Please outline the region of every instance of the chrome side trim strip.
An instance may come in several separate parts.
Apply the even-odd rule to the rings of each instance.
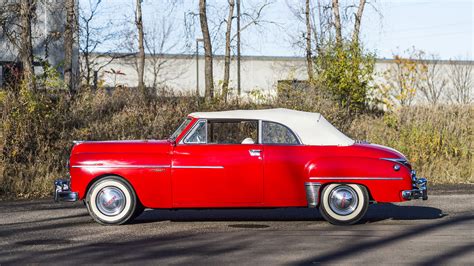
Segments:
[[[308,179],[315,180],[401,180],[404,178],[398,177],[311,177]]]
[[[172,168],[179,169],[222,169],[225,167],[223,166],[172,166]]]
[[[181,166],[161,165],[75,165],[70,167],[75,168],[128,168],[132,169],[137,168],[141,169],[152,168],[154,169],[159,168],[165,168],[186,169],[222,169],[225,167],[223,166]]]
[[[148,168],[169,168],[172,166],[168,165],[75,165],[70,167],[75,168],[141,168],[139,169]]]

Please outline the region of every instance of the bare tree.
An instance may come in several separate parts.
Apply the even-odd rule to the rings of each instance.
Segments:
[[[243,25],[240,30],[240,34],[241,33],[248,30],[253,27],[259,26],[262,30],[264,26],[270,24],[279,25],[273,21],[265,19],[265,12],[267,9],[273,2],[266,0],[258,4],[250,7],[243,11],[241,15],[242,19]],[[237,36],[237,31],[231,39],[232,42]]]
[[[79,14],[80,23],[79,24],[79,47],[81,59],[80,61],[81,67],[81,75],[87,86],[90,86],[94,73],[99,71],[118,58],[124,57],[127,55],[114,54],[112,50],[107,51],[100,54],[96,54],[97,49],[100,45],[116,40],[118,31],[116,31],[112,21],[108,20],[99,24],[96,20],[102,16],[101,9],[102,0],[89,0],[87,9],[80,5]]]
[[[360,31],[361,23],[362,18],[364,9],[366,2],[366,0],[360,0],[357,12],[355,14],[354,31],[353,29],[352,40],[353,44],[359,44],[359,35]]]
[[[174,66],[168,69],[173,62],[172,56],[165,55],[179,47],[181,39],[181,35],[176,29],[174,20],[172,19],[174,15],[175,2],[170,0],[167,4],[167,9],[160,13],[149,22],[144,30],[144,45],[147,55],[145,63],[145,71],[151,74],[152,79],[151,84],[155,90],[167,81],[176,79],[185,74],[185,68]],[[121,33],[120,43],[118,47],[120,51],[125,51],[125,57],[123,63],[131,66],[139,74],[139,58],[136,53],[138,45],[138,32],[132,27],[126,27]],[[129,17],[125,17],[125,21],[133,21]]]
[[[339,5],[339,0],[332,0],[332,6],[333,18],[334,26],[336,34],[336,44],[339,45],[337,46],[342,45],[342,39],[343,41],[342,34],[342,27],[340,14]]]
[[[469,104],[473,102],[474,90],[474,64],[468,61],[454,60],[456,61],[450,60],[450,71],[448,72],[448,76],[450,83],[451,88],[449,97],[452,102],[458,104]]]
[[[167,66],[172,63],[170,59],[165,56],[165,53],[169,52],[179,45],[179,39],[173,39],[171,35],[174,30],[174,23],[168,18],[171,16],[165,16],[159,21],[157,21],[149,26],[145,36],[145,46],[150,57],[147,61],[147,64],[153,75],[153,88],[156,88],[169,80],[177,79],[184,74],[184,69],[180,69],[175,66],[170,71],[166,71]]]
[[[214,94],[213,66],[213,59],[211,39],[209,31],[206,10],[206,0],[199,0],[199,15],[202,33],[204,41],[205,59],[205,96],[206,100],[213,98]]]
[[[143,26],[142,15],[141,4],[142,0],[136,0],[136,4],[135,23],[137,28],[138,42],[138,87],[143,90],[145,89],[144,80],[145,55],[144,40],[144,35]]]
[[[315,1],[315,6],[311,9],[311,0],[305,2],[304,8],[297,5],[302,1],[292,0],[296,2],[287,2],[287,6],[296,18],[306,25],[305,31],[302,35],[304,40],[297,38],[290,33],[291,39],[294,45],[304,49],[307,55],[307,48],[308,24],[311,30],[313,48],[311,49],[313,58],[324,51],[323,47],[327,44],[332,42],[335,34],[335,43],[339,46],[344,39],[343,32],[349,32],[352,34],[347,39],[352,39],[352,44],[358,44],[362,19],[366,5],[370,4],[377,12],[377,8],[373,4],[364,0],[359,0],[358,5],[352,4],[341,5],[340,0],[333,0],[327,1],[319,0]],[[345,26],[352,23],[351,17],[354,17],[353,29],[349,30],[344,30]],[[305,8],[309,1],[309,9]]]
[[[313,80],[313,73],[312,60],[313,62],[312,53],[311,36],[312,28],[315,29],[311,26],[310,13],[310,0],[306,0],[305,7],[305,12],[306,32],[306,54],[307,68],[308,78],[310,81]]]
[[[93,21],[98,13],[101,0],[94,1],[96,2],[89,1],[89,6],[90,10],[87,12],[81,8],[80,11],[80,50],[83,60],[81,60],[81,65],[84,67],[82,72],[84,76],[86,85],[90,86],[93,72],[93,59],[91,55],[102,41],[94,39],[95,34],[103,28],[95,28],[93,25]]]
[[[64,82],[71,92],[74,90],[74,84],[72,75],[73,61],[74,34],[76,29],[75,0],[66,0],[65,7],[66,5],[66,22],[64,36],[64,50],[65,54],[64,63]]]
[[[444,70],[440,64],[439,58],[434,55],[432,55],[429,62],[425,64],[426,70],[420,73],[424,76],[422,78],[423,84],[419,88],[419,89],[424,97],[430,104],[435,105],[438,103],[448,83],[448,81],[443,74]]]
[[[227,19],[226,24],[227,24],[225,38],[225,52],[224,73],[224,77],[222,87],[222,95],[225,101],[227,100],[228,89],[229,85],[230,73],[231,49],[231,38],[232,24],[233,16],[234,12],[235,2],[234,0],[228,0],[229,10]]]
[[[27,87],[31,90],[35,89],[33,58],[32,34],[31,29],[31,22],[35,7],[37,1],[25,0],[20,0],[20,36],[19,49],[20,59],[22,63],[23,67],[23,78],[25,82]]]
[[[311,7],[311,0],[305,0],[304,6],[299,6],[293,2],[287,2],[287,5],[291,12],[299,21],[305,25],[305,29],[295,37],[292,32],[289,34],[294,45],[305,50],[307,65],[308,76],[311,80],[314,75],[313,59],[320,51],[321,44],[320,41],[320,37],[322,37],[325,23],[326,23],[320,0],[317,1],[315,9]],[[313,50],[313,43],[315,48]],[[298,4],[301,1],[297,1]],[[304,38],[299,38],[301,36]]]
[[[239,17],[232,15],[238,6],[236,0],[228,0],[224,6],[217,3],[213,6],[206,4],[206,10],[207,26],[212,46],[211,50],[213,54],[217,51],[221,50],[228,56],[224,56],[224,76],[222,82],[222,92],[224,99],[229,92],[230,78],[231,74],[230,69],[228,78],[225,73],[227,72],[226,68],[230,68],[232,50],[235,46],[231,44],[237,39],[238,34],[253,28],[263,27],[268,24],[277,24],[272,21],[266,20],[264,16],[266,8],[273,3],[268,0],[262,1],[256,4],[247,6],[241,14],[241,18],[243,24],[240,30],[232,31],[232,20]],[[198,14],[194,12],[187,12],[185,18],[186,45],[188,49],[192,48],[191,44],[194,44],[196,37],[194,30],[198,16],[201,23],[201,12]],[[225,17],[221,16],[223,8],[229,8]],[[229,64],[226,64],[226,57]],[[206,50],[206,43],[204,47]],[[203,29],[201,24],[201,30]],[[237,50],[239,49],[237,44]]]

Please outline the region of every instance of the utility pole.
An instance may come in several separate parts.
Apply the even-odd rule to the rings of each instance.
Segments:
[[[240,0],[237,0],[237,86],[238,96],[242,95],[241,94],[241,67],[240,65],[241,55],[240,46],[241,48],[240,31],[240,19],[241,15],[240,6]]]

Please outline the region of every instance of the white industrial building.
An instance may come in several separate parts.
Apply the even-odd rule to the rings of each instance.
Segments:
[[[305,57],[243,56],[241,60],[241,87],[243,95],[256,89],[265,94],[275,94],[278,81],[285,80],[307,80]],[[161,85],[177,91],[182,91],[195,93],[197,88],[196,84],[199,79],[199,88],[200,95],[204,95],[204,57],[200,55],[198,63],[195,55],[164,55],[157,57],[147,56],[146,63],[145,80],[146,86]],[[98,72],[98,78],[102,80],[106,86],[126,86],[133,87],[137,85],[137,72],[132,57],[119,57]],[[474,61],[444,61],[438,61],[439,73],[447,81],[453,65],[474,65]],[[376,75],[375,82],[380,83],[384,81],[384,72],[394,65],[394,61],[390,59],[377,59],[375,66]],[[224,56],[214,56],[214,81],[218,89],[224,75]],[[236,60],[232,57],[230,72],[230,85],[232,93],[236,94],[237,80]],[[101,55],[101,62],[110,62],[110,56]],[[161,65],[159,71],[153,71],[153,65]],[[471,75],[474,85],[474,68]],[[197,69],[196,65],[198,65],[199,78],[196,73]],[[445,90],[449,90],[451,86],[446,86]],[[432,61],[424,61],[429,65]],[[473,87],[470,92],[474,94]],[[448,100],[444,96],[442,100]],[[420,94],[418,100],[422,99]]]

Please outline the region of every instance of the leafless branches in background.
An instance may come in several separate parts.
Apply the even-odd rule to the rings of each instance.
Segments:
[[[435,105],[439,103],[443,94],[448,85],[448,81],[447,76],[442,73],[446,71],[441,64],[440,59],[435,55],[431,55],[426,63],[423,63],[425,67],[424,71],[421,72],[422,76],[422,83],[420,87],[419,85],[419,90],[428,103],[432,105]]]
[[[458,60],[457,62],[453,61],[450,62],[450,70],[448,73],[451,88],[451,92],[448,96],[451,102],[458,104],[468,104],[473,103],[474,99],[474,65],[471,60],[471,62]]]
[[[102,50],[100,54],[97,53],[99,46],[110,43],[117,39],[119,32],[114,27],[112,20],[101,20],[101,23],[96,23],[102,15],[102,0],[88,0],[88,6],[86,7],[79,5],[79,40],[80,62],[82,78],[86,86],[91,86],[95,73],[108,65],[117,58],[124,57],[124,55],[114,54],[113,50],[105,51]]]

